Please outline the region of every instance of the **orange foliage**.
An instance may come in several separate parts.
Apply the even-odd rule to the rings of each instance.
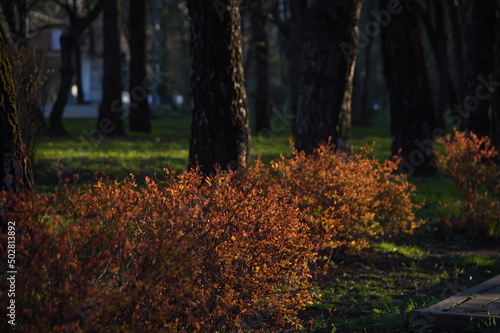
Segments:
[[[302,217],[294,198],[289,198],[281,187],[269,184],[264,197],[262,189],[237,187],[232,184],[233,173],[220,173],[212,178],[205,179],[194,170],[177,176],[169,175],[167,181],[154,181],[148,178],[146,187],[138,188],[132,177],[120,183],[101,182],[80,192],[69,188],[63,193],[50,196],[42,194],[30,201],[18,200],[9,219],[18,221],[20,242],[18,249],[19,272],[18,276],[20,320],[26,332],[94,331],[147,332],[201,331],[208,332],[224,329],[232,331],[250,324],[259,327],[266,321],[278,325],[298,325],[297,312],[311,300],[309,266],[315,255],[305,227],[300,221]]]
[[[444,145],[444,153],[436,152],[438,161],[444,172],[451,176],[451,181],[463,199],[460,205],[461,218],[453,222],[456,228],[463,229],[468,229],[471,233],[484,236],[491,236],[500,235],[500,173],[494,161],[498,153],[488,137],[479,137],[473,133],[468,136],[463,132],[455,131],[453,136],[449,134],[438,142]]]
[[[168,171],[165,180],[146,179],[146,185],[138,186],[132,176],[119,183],[106,180],[82,189],[67,187],[61,194],[38,194],[33,197],[4,198],[2,204],[11,207],[8,218],[17,222],[18,320],[25,332],[163,332],[207,332],[258,329],[276,325],[282,328],[299,326],[298,311],[312,301],[310,264],[316,259],[317,251],[329,247],[333,249],[357,249],[367,245],[372,237],[410,231],[416,226],[410,199],[414,189],[403,176],[394,174],[397,165],[391,162],[383,164],[360,153],[348,157],[336,153],[330,145],[323,145],[309,156],[296,151],[292,159],[278,158],[270,167],[258,161],[251,167],[233,173],[219,171],[214,177],[205,177],[195,170],[176,175]]]
[[[301,200],[302,205],[308,212],[306,220],[319,246],[345,250],[358,249],[367,246],[372,237],[387,236],[400,232],[410,232],[420,224],[415,219],[413,210],[417,206],[410,201],[415,189],[406,179],[405,175],[396,175],[397,163],[391,162],[381,163],[374,158],[367,157],[370,148],[365,148],[361,153],[348,156],[342,153],[337,153],[332,145],[324,144],[318,148],[309,156],[302,152],[295,151],[292,159],[282,158],[272,163],[273,169],[280,173],[286,187]]]

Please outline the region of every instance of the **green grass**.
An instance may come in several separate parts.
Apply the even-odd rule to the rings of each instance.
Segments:
[[[64,176],[70,176],[77,173],[82,180],[91,180],[95,171],[104,172],[112,177],[123,178],[132,173],[142,176],[151,176],[162,172],[163,168],[167,168],[178,171],[186,170],[189,153],[190,119],[186,117],[153,119],[153,132],[149,134],[129,132],[126,138],[118,139],[104,139],[94,131],[96,124],[96,119],[64,119],[64,126],[70,134],[71,138],[55,138],[45,137],[41,139],[37,147],[35,158],[35,171],[37,184],[43,185],[54,185],[58,180],[55,169],[60,169]],[[255,134],[252,139],[252,159],[260,156],[265,162],[277,158],[281,153],[287,154],[292,153],[289,142],[291,138],[291,125],[285,123],[282,130],[261,135]]]
[[[132,133],[123,139],[103,139],[93,131],[95,124],[95,119],[64,120],[67,131],[72,134],[70,138],[42,138],[37,148],[35,158],[35,180],[38,185],[50,187],[60,182],[60,178],[72,177],[77,174],[82,182],[94,180],[94,172],[106,173],[113,178],[123,178],[133,173],[141,177],[146,175],[151,176],[162,173],[163,168],[178,170],[186,169],[189,143],[188,139],[189,123],[188,119],[155,119],[153,132],[147,135]],[[57,172],[62,172],[59,178]]]
[[[480,254],[474,254],[472,255],[455,257],[454,260],[457,264],[473,266],[471,267],[475,268],[488,268],[493,269],[500,272],[500,257],[496,256]]]
[[[430,253],[427,251],[425,251],[416,246],[404,245],[397,245],[391,242],[382,242],[375,245],[375,249],[380,251],[384,253],[396,253],[406,257],[413,258],[422,258],[428,255]]]
[[[388,113],[380,111],[375,116],[373,120],[373,126],[369,127],[353,126],[351,130],[351,138],[350,142],[356,152],[358,147],[362,147],[368,145],[373,147],[373,155],[380,160],[388,160],[391,156],[391,147],[392,143],[389,124],[390,122]]]
[[[122,178],[128,176],[131,172],[140,176],[158,174],[165,168],[181,171],[187,167],[189,150],[190,120],[189,116],[184,113],[172,114],[163,112],[158,112],[164,117],[153,119],[152,124],[152,133],[148,134],[129,132],[126,138],[120,139],[104,139],[95,132],[96,124],[96,119],[64,119],[64,125],[71,138],[56,138],[44,137],[40,139],[36,150],[35,161],[35,171],[37,183],[42,186],[46,185],[51,186],[60,180],[56,175],[56,164],[63,172],[63,176],[79,175],[80,179],[88,181],[93,179],[94,172],[104,172],[112,177]],[[264,161],[268,162],[280,156],[280,154],[289,155],[292,151],[290,144],[292,137],[291,123],[284,120],[279,119],[274,124],[274,130],[261,133],[252,133],[251,150],[251,159],[259,157]],[[388,125],[386,115],[380,114],[375,120],[374,127],[353,127],[352,145],[357,147],[375,143],[373,154],[381,159],[386,158],[390,155],[390,142]]]

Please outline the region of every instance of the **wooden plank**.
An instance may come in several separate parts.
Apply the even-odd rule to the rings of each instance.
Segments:
[[[492,317],[496,319],[497,324],[500,324],[500,275],[495,277],[482,283],[460,292],[455,295],[424,309],[417,310],[414,314],[413,321],[418,327],[432,326],[439,327],[444,327],[459,330],[469,327],[473,322],[476,325],[482,323],[487,323]]]

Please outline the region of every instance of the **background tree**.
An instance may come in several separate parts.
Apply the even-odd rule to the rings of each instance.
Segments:
[[[294,131],[296,148],[307,153],[312,152],[313,148],[330,137],[340,150],[347,150],[350,133],[350,122],[351,100],[354,66],[356,56],[355,52],[343,52],[342,46],[354,49],[358,41],[357,27],[361,8],[361,0],[320,0],[307,2],[304,15],[303,50],[300,93],[299,101]]]
[[[189,161],[189,167],[193,167],[200,163],[203,173],[211,173],[214,169],[214,165],[218,164],[223,168],[233,169],[241,165],[246,165],[249,158],[249,143],[250,137],[242,61],[240,12],[238,0],[211,1],[201,0],[187,0],[190,20],[190,30],[191,34],[190,47],[192,63],[192,75],[191,79],[192,93],[192,122]]]
[[[290,33],[290,91],[291,99],[290,105],[292,112],[296,115],[298,111],[298,103],[300,91],[300,82],[303,51],[303,31],[304,19],[303,14],[305,10],[306,1],[300,0],[290,0],[290,12],[291,16]]]
[[[447,27],[447,7],[444,1],[436,1],[426,0],[421,7],[422,13],[421,17],[430,42],[431,49],[436,63],[436,68],[438,76],[438,88],[435,96],[436,104],[433,128],[441,129],[443,133],[446,129],[445,118],[445,112],[456,98],[451,97],[455,95],[451,88],[452,88],[451,64],[448,52],[449,38],[450,32]]]
[[[252,0],[247,0],[251,15],[252,39],[252,46],[254,50],[256,78],[255,104],[256,128],[257,132],[270,127],[270,122],[272,114],[272,105],[270,100],[269,79],[269,48],[268,25],[268,16],[273,8],[276,1]]]
[[[91,9],[84,14],[79,13],[79,7],[76,0],[70,6],[69,2],[64,2],[53,0],[64,9],[69,18],[69,24],[63,32],[60,38],[61,50],[61,66],[60,68],[61,78],[56,101],[53,106],[50,116],[50,125],[49,129],[52,134],[59,135],[65,135],[66,133],[62,121],[63,114],[69,95],[73,78],[75,73],[74,60],[74,51],[78,44],[78,39],[83,32],[98,16],[103,10],[106,5],[108,0],[98,0]]]
[[[158,81],[158,92],[163,104],[170,104],[175,110],[180,107],[183,112],[185,107],[190,105],[189,97],[191,89],[190,85],[191,63],[189,55],[189,34],[188,15],[186,4],[184,0],[155,0],[160,8],[162,8],[158,16],[159,26],[158,37],[160,49],[159,60],[160,73],[168,73],[168,75],[161,75]],[[181,95],[184,99],[183,105],[178,105],[173,98],[175,94]]]
[[[500,139],[498,132],[500,127],[500,110],[494,108],[496,95],[500,93],[500,87],[494,82],[499,82],[498,69],[499,46],[497,33],[500,29],[500,0],[466,0],[463,9],[465,13],[464,28],[465,34],[464,39],[466,67],[465,71],[466,79],[465,91],[466,95],[457,114],[462,118],[465,130],[469,130],[480,136],[489,136],[498,147]]]
[[[373,114],[373,105],[370,97],[373,95],[379,95],[374,88],[379,84],[373,80],[374,76],[374,69],[377,65],[373,66],[377,59],[374,55],[378,50],[374,47],[379,45],[379,40],[373,37],[369,40],[365,37],[359,37],[362,42],[358,47],[356,58],[355,73],[354,75],[351,114],[352,124],[358,126],[372,126]],[[360,16],[360,31],[366,35],[364,31],[373,17],[370,13],[378,7],[378,0],[364,0]]]
[[[119,19],[120,5],[121,1],[117,0],[109,0],[108,4],[104,10],[103,15],[103,34],[104,38],[103,61],[103,77],[102,98],[99,110],[98,122],[97,126],[99,131],[104,135],[113,136],[125,136],[125,128],[123,120],[123,112],[121,96],[122,88],[122,68],[120,40]]]
[[[129,29],[130,59],[130,74],[129,81],[130,103],[129,126],[131,131],[151,133],[151,109],[148,102],[149,89],[147,84],[148,80],[146,65],[146,44],[147,38],[146,34],[147,22],[147,0],[130,0]]]
[[[1,190],[15,193],[33,189],[34,185],[31,164],[25,153],[24,145],[22,141],[21,129],[15,102],[15,88],[12,77],[12,69],[5,50],[5,37],[0,33],[0,166]]]
[[[445,3],[450,20],[452,45],[453,75],[453,82],[454,80],[453,88],[456,94],[454,103],[461,103],[465,97],[465,71],[464,48],[464,30],[462,13],[460,3],[463,1],[447,0],[443,3]]]
[[[429,175],[435,172],[433,149],[432,125],[434,124],[434,108],[425,64],[420,31],[419,15],[418,6],[415,1],[402,0],[398,12],[392,15],[390,24],[382,30],[382,47],[385,76],[390,93],[391,109],[391,131],[393,139],[392,148],[392,154],[401,156],[404,161],[401,167],[406,167],[405,172],[412,172],[416,175]],[[391,0],[381,0],[381,9],[387,9]]]

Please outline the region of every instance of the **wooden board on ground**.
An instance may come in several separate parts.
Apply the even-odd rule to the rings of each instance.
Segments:
[[[495,277],[480,284],[465,290],[453,296],[431,306],[427,308],[416,311],[413,322],[416,326],[423,327],[430,326],[448,328],[457,331],[465,330],[470,326],[478,327],[478,325],[495,326],[500,328],[500,275]]]

